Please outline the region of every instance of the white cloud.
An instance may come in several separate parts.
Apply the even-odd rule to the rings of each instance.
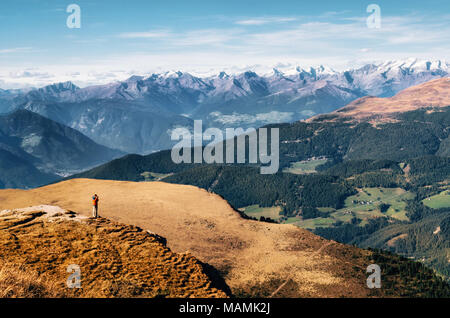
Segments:
[[[390,53],[394,51],[406,53],[411,53],[409,48],[405,48],[404,45],[414,45],[424,52],[433,47],[447,48],[450,38],[450,25],[437,19],[425,23],[422,18],[415,16],[407,16],[395,17],[383,16],[381,29],[369,29],[366,25],[364,17],[344,18],[340,19],[336,22],[310,22],[290,24],[268,30],[261,31],[253,29],[237,28],[206,29],[190,30],[178,32],[163,30],[147,32],[123,33],[119,37],[141,39],[150,38],[154,40],[159,50],[166,50],[168,54],[174,54],[170,50],[181,47],[190,48],[197,46],[204,52],[208,51],[212,54],[221,54],[223,50],[219,52],[212,49],[220,47],[229,50],[236,59],[248,53],[268,56],[277,54],[278,56],[296,54],[304,58],[312,57],[321,58],[320,56],[333,52],[333,56],[340,54],[340,58],[350,59],[346,54],[353,58],[353,54],[347,52],[358,52],[362,46],[370,46],[374,52],[383,47],[383,53]],[[237,21],[241,26],[254,25],[285,21],[295,21],[297,18],[281,17],[264,17]],[[419,47],[424,44],[428,47]]]
[[[287,66],[296,66],[307,67],[321,64],[328,65],[337,70],[341,70],[359,65],[364,61],[402,59],[412,56],[419,58],[450,60],[450,23],[441,16],[427,17],[418,15],[396,16],[382,16],[382,27],[378,29],[368,29],[366,23],[366,16],[345,18],[339,14],[327,13],[337,17],[333,20],[310,22],[299,18],[285,17],[260,17],[228,21],[228,26],[219,28],[189,29],[178,31],[167,29],[158,29],[141,32],[128,32],[112,35],[111,48],[110,53],[92,54],[88,56],[62,55],[55,61],[39,62],[26,60],[13,64],[6,58],[0,60],[0,80],[4,80],[3,86],[41,86],[54,82],[73,80],[80,86],[105,83],[117,80],[122,80],[132,75],[145,75],[172,70],[181,70],[200,76],[206,76],[224,71],[234,73],[250,70],[263,74],[271,71],[272,67]],[[0,53],[9,58],[20,52],[36,52],[36,48],[24,47],[0,49]],[[269,23],[280,23],[269,28],[254,28],[245,26],[265,25]],[[36,66],[37,70],[30,70],[29,66]]]
[[[242,30],[236,29],[229,29],[225,30],[219,29],[204,29],[198,30],[190,31],[177,35],[172,38],[167,40],[170,45],[179,46],[188,46],[211,45],[224,45],[228,42],[234,41],[242,34]]]
[[[29,52],[33,49],[30,47],[18,47],[18,48],[0,49],[0,54],[17,53],[25,52]]]
[[[320,15],[320,17],[326,17],[324,18],[339,16],[345,14],[349,12],[348,10],[343,10],[339,11],[328,11]]]
[[[15,72],[11,72],[9,73],[9,77],[14,79],[29,78],[33,78],[48,79],[52,77],[48,72],[43,72],[37,71],[30,69],[32,70],[27,70]]]
[[[292,22],[297,20],[297,18],[289,17],[258,17],[260,18],[255,18],[239,20],[235,22],[235,24],[242,25],[252,26],[255,25],[261,25],[273,23],[279,23]]]
[[[170,31],[164,30],[152,30],[154,31],[138,32],[128,32],[119,34],[118,36],[122,38],[127,38],[131,39],[140,38],[160,38],[169,37],[172,35]]]

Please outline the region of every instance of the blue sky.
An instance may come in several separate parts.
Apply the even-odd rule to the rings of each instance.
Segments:
[[[449,60],[450,44],[450,0],[408,1],[337,1],[239,0],[215,1],[95,0],[1,0],[0,5],[0,87],[41,86],[55,81],[71,80],[81,86],[123,79],[133,74],[145,74],[170,70],[181,70],[203,75],[221,71],[236,72],[250,69],[264,73],[274,67],[285,69],[324,64],[339,70],[355,66],[368,61],[400,59],[411,57]],[[81,29],[69,29],[66,24],[68,5],[74,3],[81,7]],[[371,2],[381,7],[381,28],[368,29],[366,8]]]

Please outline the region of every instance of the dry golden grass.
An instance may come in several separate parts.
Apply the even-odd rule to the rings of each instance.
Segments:
[[[226,201],[216,195],[195,187],[157,182],[142,183],[83,179],[75,179],[32,190],[0,190],[0,210],[42,204],[56,205],[86,215],[91,214],[91,195],[96,192],[100,198],[99,212],[101,216],[124,223],[135,225],[158,234],[166,238],[168,246],[177,253],[189,252],[201,261],[212,265],[220,271],[234,294],[242,296],[305,297],[366,297],[370,291],[365,287],[366,251],[325,240],[305,230],[289,225],[265,223],[242,219],[237,212],[232,209]],[[70,230],[66,235],[70,237],[71,233],[78,233],[67,249],[92,239],[82,233],[81,228]],[[85,266],[89,267],[92,260],[86,259]],[[55,254],[55,260],[60,259]]]
[[[64,295],[63,291],[57,289],[55,282],[48,279],[40,275],[34,271],[27,270],[25,266],[9,263],[0,264],[0,298],[52,298],[65,296]]]
[[[4,265],[0,273],[0,286],[3,297],[226,297],[226,293],[221,288],[227,286],[219,281],[210,277],[210,270],[191,255],[173,253],[160,238],[137,227],[110,221],[103,218],[95,220],[79,217],[72,213],[45,213],[40,209],[29,209],[22,211],[0,212],[0,261],[4,264],[20,264],[20,267]],[[66,283],[69,276],[67,269],[70,264],[77,264],[81,270],[81,288],[69,289]]]
[[[374,123],[379,122],[394,121],[393,115],[397,113],[415,110],[426,107],[443,107],[450,106],[450,78],[441,78],[408,88],[403,90],[391,98],[380,98],[371,96],[367,96],[356,100],[344,107],[330,114],[348,117],[359,120],[366,119],[371,119]],[[308,120],[309,121],[320,119],[322,115],[318,115]]]

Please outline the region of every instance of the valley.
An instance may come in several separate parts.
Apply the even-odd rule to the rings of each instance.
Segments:
[[[445,238],[447,234],[441,230],[437,235],[432,234],[441,223],[446,224],[448,216],[448,206],[446,202],[450,171],[448,152],[450,102],[444,93],[450,89],[449,80],[444,78],[408,89],[407,93],[401,93],[403,111],[389,113],[390,120],[374,123],[371,117],[341,117],[332,114],[290,124],[269,125],[280,128],[280,173],[262,176],[255,165],[186,164],[173,165],[168,151],[144,156],[125,157],[116,161],[73,176],[103,179],[142,181],[142,169],[171,175],[160,180],[165,182],[193,185],[218,194],[249,217],[264,221],[285,223],[312,230],[315,234],[343,243],[369,247],[380,248],[422,261],[448,279],[449,244]],[[430,90],[432,85],[437,100],[432,102],[435,107],[429,107],[431,95],[420,95],[421,90]],[[427,224],[428,232],[415,233],[419,223]],[[418,236],[426,243],[432,238],[433,242],[422,244],[417,242]],[[407,96],[412,96],[411,103],[407,103]],[[293,167],[296,173],[289,173]],[[436,208],[428,207],[434,204]]]
[[[323,207],[317,207],[318,212],[324,215],[311,218],[302,218],[302,216],[285,217],[279,216],[280,209],[276,207],[268,208],[250,209],[246,207],[243,212],[258,219],[262,216],[266,218],[270,218],[281,223],[293,224],[302,228],[313,230],[319,227],[324,227],[339,226],[346,223],[352,223],[356,222],[361,226],[365,226],[369,220],[382,217],[392,218],[401,221],[408,221],[406,214],[407,201],[414,199],[414,194],[399,188],[367,188],[357,189],[358,193],[345,199],[343,208],[338,209]]]
[[[429,270],[405,259],[374,251],[364,250],[324,239],[307,231],[291,225],[267,223],[245,219],[224,200],[216,195],[195,187],[157,182],[128,182],[82,179],[75,179],[31,190],[0,190],[1,208],[13,211],[18,206],[31,206],[51,204],[68,211],[77,211],[82,219],[90,214],[90,196],[94,191],[101,197],[100,221],[86,221],[98,229],[96,235],[106,235],[103,239],[114,244],[114,237],[134,241],[146,234],[133,227],[122,235],[116,227],[122,223],[129,224],[162,236],[167,240],[167,246],[184,260],[191,259],[191,255],[217,269],[234,296],[241,297],[346,297],[427,296],[434,291],[433,287],[443,283]],[[0,235],[16,235],[21,243],[22,235],[38,235],[30,231],[41,228],[38,223],[21,226],[12,226],[23,222],[15,221],[11,211],[1,212],[3,225]],[[367,289],[365,268],[375,260],[384,268],[386,288],[379,290]],[[74,236],[81,231],[88,233],[92,230],[73,222],[66,228],[54,221],[50,227],[44,227],[40,235],[46,237],[50,234]],[[25,257],[6,244],[2,260],[7,261]],[[397,266],[409,268],[410,275],[399,277],[395,274]],[[225,297],[219,291],[212,289],[193,290],[193,294],[200,292]],[[50,246],[40,243],[33,253],[44,253]],[[26,219],[41,215],[42,206],[33,214],[25,214]],[[40,240],[27,240],[30,252]],[[92,265],[84,269],[88,274],[101,268]],[[92,260],[78,259],[72,261],[92,264]],[[176,276],[169,275],[173,284],[178,284]],[[447,294],[446,288],[441,288],[439,292]],[[73,253],[74,258],[78,249],[69,249]],[[62,254],[58,257],[63,261],[66,254]],[[150,253],[139,246],[139,251]],[[34,266],[45,266],[41,261]],[[64,262],[72,262],[70,257]],[[31,211],[37,208],[30,208],[25,211]],[[52,217],[62,218],[56,214]],[[193,285],[197,282],[191,278]]]
[[[176,143],[170,140],[170,132],[180,126],[192,130],[194,120],[202,120],[206,127],[225,128],[257,128],[268,124],[294,122],[307,119],[316,115],[332,112],[364,96],[390,97],[406,88],[448,76],[450,67],[445,61],[433,60],[407,59],[381,62],[341,71],[336,71],[326,66],[308,67],[297,66],[283,72],[277,69],[267,74],[258,74],[250,70],[234,74],[221,73],[214,75],[200,77],[181,71],[156,73],[145,76],[133,76],[123,81],[80,88],[71,82],[57,83],[36,89],[4,91],[0,96],[0,113],[6,113],[19,109],[29,110],[79,131],[97,143],[128,153],[147,154],[172,147]]]
[[[0,188],[29,188],[46,184],[83,170],[89,167],[93,167],[123,155],[121,151],[105,147],[96,143],[78,131],[58,123],[33,112],[25,110],[18,110],[6,115],[0,115]]]

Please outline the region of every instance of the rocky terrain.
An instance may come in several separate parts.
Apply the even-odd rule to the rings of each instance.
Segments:
[[[227,297],[228,288],[214,273],[210,266],[202,263],[188,253],[178,254],[173,252],[167,247],[163,238],[135,226],[126,225],[103,218],[95,220],[55,206],[41,205],[21,209],[5,210],[0,212],[0,285],[0,296],[5,297]],[[66,282],[71,274],[67,269],[72,264],[78,265],[81,272],[81,288],[68,288]]]

